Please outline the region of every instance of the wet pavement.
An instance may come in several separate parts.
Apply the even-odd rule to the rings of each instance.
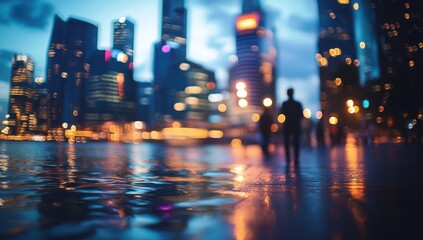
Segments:
[[[157,143],[127,144],[93,143],[80,144],[17,142],[0,142],[0,239],[416,239],[422,236],[423,196],[423,146],[385,143],[371,146],[358,146],[350,144],[322,149],[302,148],[299,166],[287,165],[284,159],[282,146],[275,147],[270,159],[263,159],[259,146],[253,145],[232,148],[228,145],[203,145],[184,147],[173,147]]]

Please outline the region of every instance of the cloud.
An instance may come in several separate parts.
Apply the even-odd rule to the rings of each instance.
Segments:
[[[307,18],[301,17],[303,16],[292,14],[294,15],[290,15],[288,22],[289,27],[290,27],[299,31],[307,33],[316,33],[318,29],[318,21],[314,20],[316,19]]]
[[[0,12],[0,24],[4,25],[8,25],[12,23],[16,23],[24,26],[29,28],[40,29],[45,29],[50,21],[50,17],[54,12],[54,7],[50,3],[42,2],[37,0],[27,1],[20,1],[0,0],[0,5],[2,10]]]

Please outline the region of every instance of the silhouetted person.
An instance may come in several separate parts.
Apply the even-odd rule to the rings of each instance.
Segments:
[[[284,133],[285,149],[288,165],[291,159],[290,148],[292,144],[294,151],[294,158],[295,164],[298,164],[299,158],[299,140],[301,129],[301,121],[303,117],[303,111],[302,104],[293,98],[294,91],[291,87],[287,90],[288,100],[283,102],[282,106],[280,110],[280,113],[285,115],[286,119],[284,123]]]
[[[324,126],[323,121],[324,120],[320,119],[317,124],[316,127],[316,137],[318,145],[319,148],[325,147],[324,130]]]
[[[273,123],[273,117],[268,108],[264,108],[263,112],[260,117],[259,124],[259,128],[262,136],[262,140],[261,144],[262,150],[266,157],[270,156],[269,155],[269,146],[271,135],[271,126]]]

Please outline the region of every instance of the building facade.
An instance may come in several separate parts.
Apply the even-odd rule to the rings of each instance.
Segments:
[[[234,119],[235,124],[244,123],[248,123],[252,120],[250,115],[261,112],[265,101],[275,103],[276,68],[275,66],[277,54],[276,48],[274,44],[274,34],[271,27],[267,23],[266,15],[262,10],[258,0],[245,0],[243,3],[243,13],[236,18],[236,63],[230,68],[230,78],[229,85],[233,98],[234,104],[233,111],[238,118]],[[237,114],[238,112],[243,114]]]
[[[34,77],[33,75],[34,71],[34,64],[31,58],[25,55],[16,54],[13,58],[12,67],[11,82],[9,100],[8,114],[6,118],[6,126],[9,127],[8,134],[23,135],[36,130],[36,118],[33,111],[34,91],[33,83]]]
[[[93,24],[72,18],[65,22],[56,15],[48,53],[47,70],[47,88],[50,95],[50,106],[49,127],[54,128],[61,127],[64,122],[68,125],[81,126],[83,123],[82,118],[84,110],[84,103],[83,105],[85,83],[89,76],[90,65],[88,62],[89,57],[97,50],[97,40],[98,28]]]

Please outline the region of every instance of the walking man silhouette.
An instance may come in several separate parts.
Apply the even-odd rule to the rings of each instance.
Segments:
[[[293,99],[294,89],[290,88],[287,90],[288,100],[283,103],[280,110],[280,114],[285,114],[284,131],[283,129],[284,136],[285,150],[287,162],[289,165],[291,158],[291,152],[290,148],[293,144],[294,152],[294,162],[297,166],[299,162],[299,145],[300,141],[299,140],[301,129],[301,121],[303,117],[303,111],[302,104]]]

